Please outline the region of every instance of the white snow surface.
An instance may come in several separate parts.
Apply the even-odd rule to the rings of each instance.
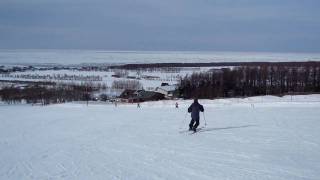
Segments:
[[[276,62],[283,61],[281,62],[290,61],[320,61],[320,53],[287,53],[265,52],[221,52],[199,51],[110,51],[88,50],[65,50],[49,49],[45,50],[41,49],[25,50],[21,49],[13,50],[8,50],[2,49],[0,52],[0,64],[34,64],[32,63],[49,64],[55,63],[62,64],[96,63],[118,64],[135,63],[177,63],[182,62],[189,63],[202,62],[200,63],[217,62],[244,62],[261,61]]]
[[[89,76],[100,76],[102,79],[102,81],[97,81],[93,83],[102,83],[111,86],[114,80],[131,80],[133,79],[121,78],[115,78],[111,76],[115,73],[113,72],[88,71],[83,71],[61,70],[49,70],[47,71],[35,71],[17,72],[11,73],[12,76],[19,75],[36,75],[47,76],[52,75],[50,76],[57,75],[73,75],[80,76],[78,75]],[[154,88],[160,86],[162,82],[165,82],[171,84],[176,84],[179,78],[177,77],[183,77],[188,74],[191,74],[196,71],[199,72],[200,70],[199,68],[195,68],[195,70],[187,70],[174,73],[170,73],[166,72],[165,73],[157,72],[143,72],[142,76],[143,75],[152,76],[156,76],[160,78],[158,79],[152,80],[148,80],[144,79],[138,80],[145,88],[152,87]],[[7,75],[6,74],[2,75],[0,73],[0,80],[10,80],[33,81],[48,81],[70,83],[76,83],[87,82],[85,81],[74,81],[62,80],[64,81],[59,80],[37,79],[29,79],[10,77],[6,77]],[[128,71],[130,76],[137,76],[135,71]],[[207,70],[207,68],[201,68],[203,72]]]
[[[191,117],[185,113],[192,100],[186,100],[150,102],[142,103],[141,108],[137,108],[136,104],[119,104],[116,108],[113,104],[94,103],[87,106],[83,103],[73,103],[44,106],[18,105],[10,105],[0,104],[0,179],[12,180],[47,179],[135,179],[139,180],[162,179],[193,179],[222,180],[227,179],[238,180],[304,180],[319,179],[320,173],[320,95],[307,95],[303,96],[289,96],[281,97],[265,96],[237,99],[200,100],[206,110],[201,116],[200,128],[204,126],[204,118],[208,124],[199,132],[192,135],[188,132],[179,132],[186,129]],[[179,109],[174,108],[175,101],[179,103]]]

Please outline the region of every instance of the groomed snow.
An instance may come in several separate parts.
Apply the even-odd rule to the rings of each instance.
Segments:
[[[311,95],[307,96],[288,96],[281,98],[270,96],[239,99],[199,100],[205,106],[205,116],[208,126],[200,132],[190,136],[188,132],[178,133],[186,128],[189,120],[189,115],[185,118],[187,107],[192,101],[178,101],[180,105],[179,109],[174,108],[175,101],[166,101],[142,103],[139,110],[135,104],[130,105],[94,104],[87,106],[83,103],[74,103],[45,106],[15,105],[8,105],[0,104],[0,179],[12,180],[45,179],[102,179],[135,179],[139,180],[162,179],[193,179],[222,180],[226,179],[239,180],[302,180],[319,179],[320,173],[320,95]],[[202,113],[201,126],[205,125]]]

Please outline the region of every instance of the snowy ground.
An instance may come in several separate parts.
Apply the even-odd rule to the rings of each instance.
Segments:
[[[261,52],[226,52],[192,51],[118,51],[108,51],[86,50],[72,50],[42,49],[24,50],[20,49],[14,50],[10,50],[0,49],[0,64],[14,63],[23,64],[41,63],[46,64],[58,63],[63,64],[95,63],[119,64],[134,63],[150,63],[159,62],[163,63],[190,62],[200,62],[204,63],[209,62],[241,62],[264,61],[276,62],[283,61],[320,61],[320,53],[283,53]]]
[[[270,96],[239,99],[199,100],[205,106],[205,117],[208,125],[203,131],[192,135],[188,133],[179,133],[182,124],[184,130],[189,120],[189,114],[185,120],[187,106],[191,101],[179,101],[180,109],[174,109],[174,101],[167,101],[143,103],[140,110],[135,105],[119,105],[115,107],[110,104],[92,104],[87,107],[85,104],[75,103],[45,106],[15,105],[0,105],[0,179],[10,180],[47,179],[140,179],[196,179],[221,180],[225,179],[240,180],[272,180],[319,179],[320,173],[320,95],[310,95],[279,98]],[[203,119],[200,126],[204,126]]]
[[[57,80],[46,78],[48,79],[35,79],[24,77],[26,78],[22,78],[14,77],[18,75],[47,76],[55,76],[59,75],[62,76],[67,75],[72,76],[70,75],[81,76],[79,75],[86,76],[97,76],[101,77],[101,81],[90,81],[90,83],[96,83],[103,84],[107,86],[111,87],[113,82],[117,80],[133,80],[126,78],[116,78],[112,77],[115,73],[111,71],[107,72],[95,71],[85,71],[63,70],[48,70],[46,71],[34,71],[16,72],[8,74],[0,74],[0,80],[9,80],[14,81],[12,80],[29,81],[46,81],[46,82],[50,81],[60,83],[88,83],[88,81],[63,80]],[[194,72],[206,72],[213,67],[203,67],[201,68],[184,68],[180,71],[174,72],[163,72],[157,71],[153,72],[143,71],[140,72],[141,79],[134,79],[139,81],[143,86],[146,89],[159,87],[162,83],[167,83],[171,85],[173,84],[177,84],[181,77],[183,77],[188,74],[192,74]],[[129,76],[140,77],[137,75],[137,71],[131,70],[133,71],[127,71]],[[154,76],[159,78],[151,79],[146,79],[142,76]],[[1,86],[1,81],[0,84]]]

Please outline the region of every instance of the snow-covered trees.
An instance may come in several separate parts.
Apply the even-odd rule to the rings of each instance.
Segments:
[[[213,71],[205,73],[195,73],[190,76],[187,76],[181,79],[179,88],[182,96],[186,98],[198,97],[201,98],[230,97],[238,96],[271,95],[281,95],[291,93],[313,93],[320,92],[320,64],[311,62],[300,66],[278,64],[255,66],[244,66],[232,68],[233,69],[225,68],[221,69],[221,71]]]
[[[115,89],[125,89],[138,90],[143,88],[142,84],[139,81],[135,80],[115,80],[112,84],[112,88]]]
[[[9,103],[19,103],[24,100],[28,103],[34,104],[35,103],[39,103],[43,105],[54,103],[58,103],[74,101],[87,101],[92,99],[92,92],[97,91],[103,88],[102,86],[96,86],[92,84],[60,84],[58,85],[47,86],[35,85],[31,85],[24,88],[14,87],[6,87],[0,90],[0,97],[2,101]]]

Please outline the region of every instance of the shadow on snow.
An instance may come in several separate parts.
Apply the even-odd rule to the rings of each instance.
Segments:
[[[256,125],[244,125],[242,126],[232,126],[217,128],[202,128],[197,132],[215,131],[222,130],[233,129],[244,128],[258,126]]]

